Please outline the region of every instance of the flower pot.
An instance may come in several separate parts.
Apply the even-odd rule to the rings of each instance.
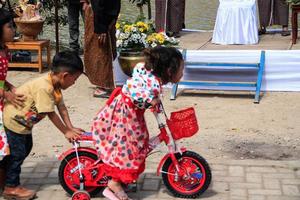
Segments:
[[[15,18],[14,20],[16,24],[18,30],[22,35],[22,39],[20,40],[27,41],[32,41],[37,39],[37,37],[42,30],[43,28],[44,20],[36,21],[24,21],[19,18]]]
[[[121,51],[119,56],[118,59],[120,65],[122,70],[126,75],[131,76],[132,76],[132,73],[133,69],[138,63],[146,61],[143,55],[142,51]]]

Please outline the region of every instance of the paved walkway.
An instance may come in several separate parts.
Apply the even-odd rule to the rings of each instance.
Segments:
[[[212,169],[212,181],[211,186],[201,197],[201,199],[210,200],[296,200],[300,200],[300,161],[284,161],[238,160],[225,160],[223,161],[209,161]],[[22,173],[22,183],[28,187],[38,191],[38,199],[45,200],[65,200],[70,199],[59,184],[57,175],[58,171],[59,162],[54,160],[46,161],[29,160],[24,163]],[[165,188],[160,177],[156,177],[154,173],[156,163],[151,163],[146,170],[138,182],[138,192],[129,194],[133,199],[175,199]],[[102,200],[101,196],[95,198],[95,200]]]

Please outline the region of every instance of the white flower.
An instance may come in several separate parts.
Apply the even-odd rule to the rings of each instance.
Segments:
[[[157,44],[156,43],[152,43],[151,46],[153,48],[157,46]]]
[[[126,39],[127,38],[125,34],[123,33],[120,34],[120,39]]]
[[[134,34],[131,36],[135,39],[138,39],[138,34]]]
[[[122,40],[117,40],[116,44],[118,48],[119,47],[122,47],[122,42],[123,44]]]
[[[118,39],[121,33],[120,30],[116,30],[116,36]]]
[[[132,32],[137,32],[139,30],[135,27],[133,27],[132,30]]]
[[[144,33],[141,34],[143,39],[146,39],[147,37],[148,36]]]

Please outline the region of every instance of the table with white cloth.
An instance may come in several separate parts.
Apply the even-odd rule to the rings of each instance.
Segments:
[[[258,43],[258,24],[256,4],[256,0],[219,0],[220,4],[218,10],[213,34],[212,43],[224,45],[231,44],[254,44]]]

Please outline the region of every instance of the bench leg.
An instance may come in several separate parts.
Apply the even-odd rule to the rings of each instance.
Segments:
[[[39,73],[42,73],[42,66],[43,68],[42,63],[42,49],[43,48],[39,47],[38,54],[38,59]]]
[[[170,100],[175,100],[176,98],[178,86],[178,83],[177,83],[173,85],[171,95]]]
[[[292,44],[296,44],[297,40],[298,32],[298,21],[297,16],[298,18],[298,13],[296,11],[292,10],[292,17],[291,15],[292,21],[291,19],[292,23]]]
[[[48,69],[50,69],[51,57],[51,52],[50,45],[48,45],[47,48],[47,65]]]
[[[262,51],[261,54],[260,63],[260,67],[259,67],[257,80],[256,87],[255,98],[254,103],[259,103],[260,99],[260,93],[262,81],[264,69],[265,67],[265,51]]]

